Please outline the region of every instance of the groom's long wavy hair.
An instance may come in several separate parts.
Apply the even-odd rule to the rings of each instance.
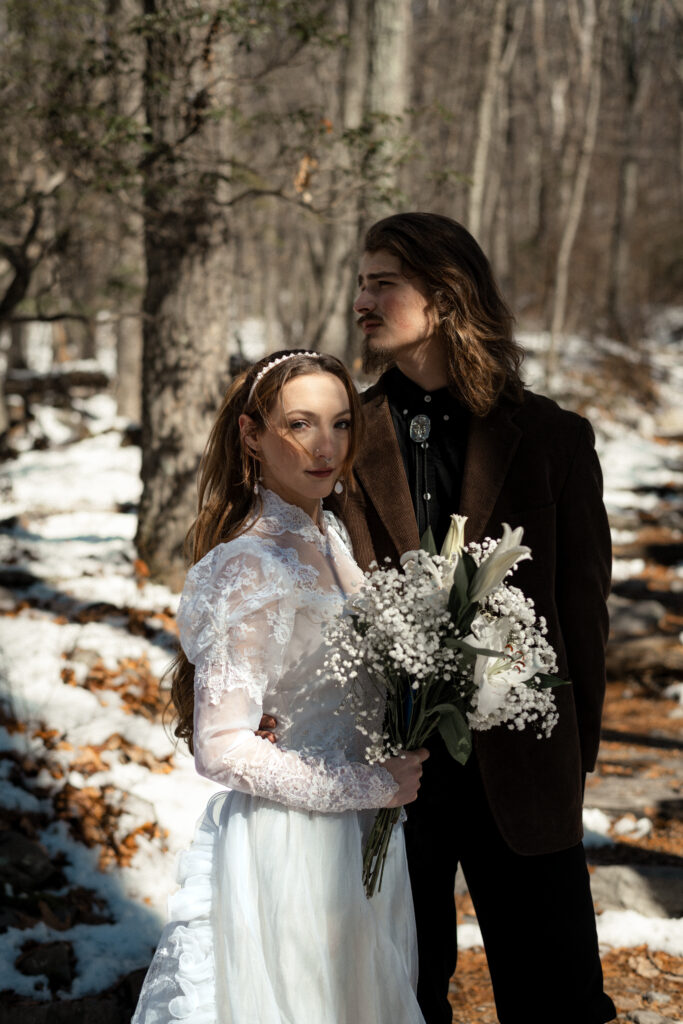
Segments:
[[[521,400],[523,387],[520,370],[524,352],[513,336],[514,319],[499,290],[488,260],[472,235],[459,223],[447,217],[431,213],[409,212],[387,217],[372,225],[365,236],[364,251],[371,253],[386,249],[399,258],[406,276],[419,276],[426,285],[433,312],[446,345],[449,386],[474,415],[482,416],[489,412],[503,393],[516,402]],[[373,352],[366,348],[364,366],[367,371],[385,368],[393,362],[390,353]]]
[[[200,464],[198,478],[198,514],[186,536],[186,548],[191,564],[195,564],[218,544],[231,540],[243,533],[262,505],[256,485],[259,477],[258,461],[247,445],[239,424],[240,415],[245,414],[253,420],[257,433],[271,428],[274,410],[282,400],[282,389],[288,381],[305,374],[327,372],[339,378],[344,385],[349,401],[350,417],[349,446],[340,476],[348,488],[352,483],[352,466],[359,444],[359,434],[362,417],[358,396],[351,377],[341,361],[330,355],[291,350],[284,350],[268,355],[233,380],[226,393],[209,436]],[[180,648],[169,670],[171,677],[171,699],[176,711],[173,733],[193,750],[194,684],[194,667]],[[285,356],[289,357],[272,367],[259,379],[259,374],[271,361]]]

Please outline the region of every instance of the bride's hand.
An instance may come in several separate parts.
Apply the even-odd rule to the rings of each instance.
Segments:
[[[386,806],[390,808],[399,807],[414,801],[417,797],[422,771],[422,763],[429,755],[429,751],[423,748],[408,752],[403,755],[389,758],[381,764],[393,777],[395,781],[399,783],[399,788]]]

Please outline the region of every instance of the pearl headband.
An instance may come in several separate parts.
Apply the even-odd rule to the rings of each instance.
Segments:
[[[317,352],[301,350],[283,355],[272,360],[265,365],[257,374],[251,386],[246,403],[248,405],[251,401],[256,387],[260,381],[271,369],[285,361],[298,356],[305,356],[313,358],[321,358],[321,354]]]

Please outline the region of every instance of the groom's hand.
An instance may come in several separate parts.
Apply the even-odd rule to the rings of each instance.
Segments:
[[[264,714],[260,720],[259,727],[255,734],[256,735],[272,743],[276,743],[277,739],[273,730],[277,727],[277,720],[272,716]]]

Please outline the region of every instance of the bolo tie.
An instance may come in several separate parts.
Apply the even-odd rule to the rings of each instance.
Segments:
[[[429,503],[432,498],[428,488],[427,465],[427,455],[426,451],[431,430],[431,419],[425,414],[418,414],[411,419],[409,426],[409,435],[411,440],[415,445],[415,464],[414,487],[416,515],[419,536],[422,538],[429,525]]]

